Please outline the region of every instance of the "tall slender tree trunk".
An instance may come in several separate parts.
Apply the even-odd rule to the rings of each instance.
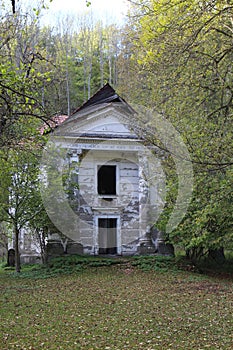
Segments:
[[[83,101],[84,103],[87,99],[86,93],[87,77],[87,68],[86,57],[84,57],[83,73],[83,84],[84,82],[83,87]]]
[[[68,64],[68,60],[66,57],[66,82],[67,98],[67,115],[70,116],[70,94],[69,79]]]
[[[48,260],[48,257],[46,245],[46,238],[48,234],[48,230],[47,230],[44,228],[40,229],[36,229],[36,236],[39,242],[40,247],[41,251],[41,255],[42,261],[43,264],[47,264]]]
[[[68,36],[67,34],[66,43],[65,51],[66,57],[66,86],[67,102],[67,115],[70,116],[70,94],[69,77],[69,73],[68,56]]]
[[[100,87],[102,88],[104,84],[104,68],[103,51],[103,34],[102,25],[99,29],[99,46],[100,58],[99,56],[100,62]]]
[[[15,241],[15,271],[18,273],[20,273],[21,268],[20,264],[20,260],[19,243],[19,239],[20,231],[19,231],[17,223],[16,222],[14,227]]]
[[[88,82],[88,99],[90,99],[91,95],[91,86],[92,70],[92,59],[91,57],[89,63],[89,67]]]
[[[15,2],[17,2],[15,0],[11,0],[12,8],[12,13],[15,14],[16,10],[16,6]]]
[[[112,63],[110,55],[108,60],[109,70],[109,83],[111,86],[112,82]]]

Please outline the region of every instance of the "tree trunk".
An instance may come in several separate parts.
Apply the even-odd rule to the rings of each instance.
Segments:
[[[15,0],[11,0],[12,8],[12,12],[14,15],[16,11],[15,4]]]
[[[69,77],[69,73],[68,56],[68,49],[67,44],[68,40],[68,36],[67,35],[66,46],[66,86],[67,102],[67,115],[70,116],[70,94]]]
[[[21,268],[20,264],[20,260],[19,245],[19,236],[20,232],[17,226],[17,224],[15,224],[14,235],[15,233],[15,271],[18,273],[20,273]]]
[[[91,95],[91,86],[92,70],[92,58],[90,55],[89,60],[88,79],[88,99],[90,99]]]
[[[46,265],[48,261],[48,257],[46,245],[46,239],[48,235],[48,232],[46,228],[42,228],[41,230],[37,229],[36,228],[36,232],[37,240],[39,241],[41,252],[41,256],[42,262],[45,266]]]
[[[110,55],[108,59],[109,73],[109,83],[111,86],[112,82],[112,63]]]
[[[103,51],[103,38],[102,27],[100,27],[99,32],[99,46],[100,56],[99,55],[100,62],[99,60],[100,64],[100,87],[102,88],[104,84],[104,68]]]

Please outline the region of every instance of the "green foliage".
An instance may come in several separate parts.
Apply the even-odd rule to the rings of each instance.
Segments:
[[[41,41],[46,48],[48,56],[50,56],[54,66],[51,72],[51,80],[50,89],[45,92],[44,100],[53,100],[56,105],[56,113],[64,113],[69,115],[73,112],[108,81],[112,84],[116,83],[117,76],[116,67],[116,63],[118,55],[118,49],[120,41],[119,30],[115,25],[104,26],[101,22],[95,24],[89,15],[75,21],[69,16],[62,18],[55,31],[50,28],[43,28],[40,33],[41,37]]]
[[[29,143],[26,138],[23,147],[19,146],[17,148],[8,150],[7,153],[4,149],[0,154],[0,163],[1,167],[0,176],[0,185],[1,189],[0,196],[0,221],[8,224],[9,237],[14,238],[14,245],[16,260],[16,271],[20,273],[19,243],[20,231],[22,228],[29,227],[29,222],[33,220],[42,210],[42,203],[37,194],[38,190],[39,176],[38,155],[40,151],[39,146],[32,138]],[[32,152],[38,152],[37,156]]]
[[[109,266],[112,265],[122,263],[122,259],[110,258],[104,258],[98,257],[86,256],[70,255],[72,256],[59,257],[51,259],[51,260],[48,264],[48,268],[56,269],[63,268],[69,270],[71,274],[72,273],[72,269],[77,267],[78,265],[78,268],[95,267]]]
[[[21,273],[19,278],[24,278],[41,279],[53,277],[61,275],[70,275],[70,274],[82,272],[87,269],[94,268],[111,267],[109,266],[125,264],[125,260],[122,258],[105,258],[88,256],[68,255],[67,256],[57,257],[49,260],[46,265],[35,264],[37,265],[23,265]],[[5,271],[9,271],[8,267],[3,267]],[[10,269],[11,271],[15,269]]]
[[[130,42],[126,48],[125,63],[128,68],[127,82],[122,78],[122,90],[127,89],[131,98],[136,103],[141,103],[148,107],[152,107],[166,117],[180,134],[186,145],[191,156],[195,178],[193,199],[187,214],[181,224],[166,238],[175,244],[182,244],[187,251],[192,251],[197,258],[207,254],[211,249],[232,246],[232,164],[232,84],[233,80],[232,69],[232,15],[233,9],[232,4],[228,0],[211,2],[185,0],[160,1],[152,0],[150,1],[139,1],[133,11],[132,24],[128,27],[126,41]],[[156,224],[161,230],[165,230],[169,217],[175,206],[178,186],[178,180],[175,167],[166,153],[163,159],[163,166],[167,179],[167,190],[165,210]],[[167,148],[161,142],[151,135],[148,140],[155,144]],[[174,151],[172,157],[183,157]],[[129,80],[132,80],[131,86],[127,85]],[[148,126],[153,125],[153,119]]]
[[[26,138],[34,136],[30,132],[35,127],[35,123],[41,122],[48,119],[49,112],[47,108],[49,104],[43,98],[48,86],[51,84],[50,79],[50,73],[51,63],[46,59],[45,51],[36,38],[38,31],[38,24],[33,16],[16,14],[18,15],[7,15],[4,17],[0,16],[1,30],[0,28],[1,43],[0,66],[0,130],[1,133],[0,146],[9,148],[13,147]],[[21,123],[28,126],[27,135],[25,135],[24,128],[21,128]]]
[[[155,255],[157,256],[137,256],[133,257],[131,262],[132,266],[136,266],[144,271],[151,271],[151,270],[163,272],[169,271],[172,272],[172,270],[176,271],[178,270],[177,266],[175,262],[175,258],[167,256]]]

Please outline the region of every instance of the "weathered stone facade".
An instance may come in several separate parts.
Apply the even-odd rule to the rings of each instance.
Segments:
[[[163,206],[163,201],[160,195],[160,187],[163,182],[159,160],[152,156],[150,151],[146,148],[138,135],[132,131],[132,127],[134,112],[115,92],[108,84],[102,89],[73,115],[64,122],[55,132],[53,136],[59,146],[67,151],[67,161],[71,170],[70,181],[72,209],[77,218],[69,237],[64,239],[56,233],[50,235],[48,243],[48,254],[52,256],[64,253],[81,253],[94,255],[117,254],[121,255],[144,254],[152,254],[158,252],[162,246],[163,255],[169,253],[161,237],[153,238],[151,229]]]

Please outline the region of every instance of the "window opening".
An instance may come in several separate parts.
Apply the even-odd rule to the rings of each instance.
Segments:
[[[98,175],[97,188],[98,194],[103,195],[116,195],[116,166],[114,165],[104,165],[98,167]]]

